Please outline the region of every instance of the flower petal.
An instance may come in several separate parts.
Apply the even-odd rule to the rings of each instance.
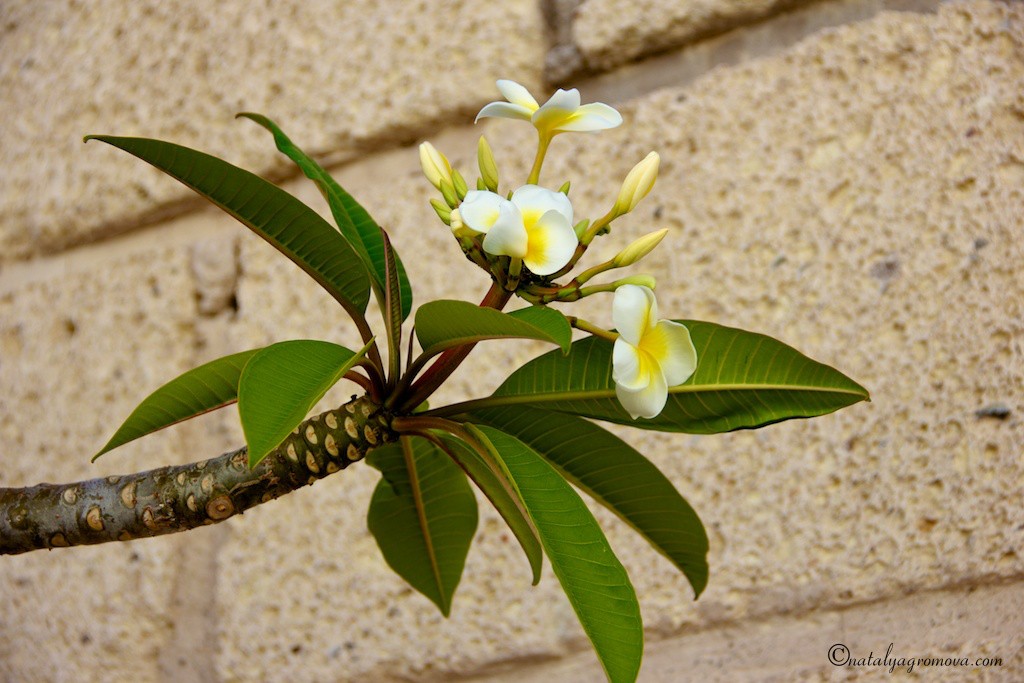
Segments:
[[[616,395],[619,401],[634,420],[639,417],[648,418],[653,418],[660,414],[666,405],[668,394],[666,382],[661,372],[653,372],[647,385],[637,390],[631,390],[620,384],[616,383]]]
[[[503,97],[511,103],[526,108],[532,112],[537,110],[539,106],[537,102],[525,87],[516,82],[505,79],[499,79],[496,84]]]
[[[574,111],[580,108],[580,94],[578,90],[574,88],[569,90],[559,89],[555,92],[541,108],[556,109],[560,109],[570,111]]]
[[[491,117],[518,119],[530,121],[532,116],[533,111],[521,105],[504,102],[493,102],[483,106],[473,123],[477,122],[480,118]]]
[[[511,202],[505,202],[500,207],[498,220],[491,226],[482,244],[484,251],[493,255],[505,255],[517,258],[522,258],[526,256],[528,249],[528,236],[519,211]]]
[[[612,372],[613,380],[627,390],[636,391],[650,383],[650,364],[645,364],[637,348],[620,337],[613,344]]]
[[[523,225],[529,237],[527,252],[523,257],[525,265],[536,275],[550,275],[567,265],[575,252],[579,241],[569,221],[557,209],[545,212],[533,225]]]
[[[580,97],[578,89],[564,90],[559,88],[548,101],[532,114],[533,125],[541,131],[547,130],[552,131],[557,129],[562,122],[574,114],[580,107]]]
[[[634,346],[638,346],[646,333],[656,320],[657,310],[653,291],[646,287],[626,284],[617,288],[614,295],[612,316],[614,324],[621,337]]]
[[[589,132],[603,130],[618,127],[622,122],[621,114],[611,106],[601,103],[591,103],[578,108],[574,113],[555,127],[556,132]]]
[[[663,372],[668,386],[674,386],[684,383],[695,371],[697,363],[697,355],[688,330],[684,325],[663,319],[645,335],[641,343],[641,348],[653,357]]]
[[[516,205],[524,216],[528,213],[535,213],[538,218],[547,212],[553,210],[561,214],[570,225],[574,224],[574,214],[571,202],[564,193],[554,191],[535,185],[524,185],[516,190],[511,197],[512,203]]]
[[[467,193],[465,199],[459,207],[459,215],[464,225],[478,233],[487,233],[499,218],[501,206],[510,203],[495,192],[472,190]]]

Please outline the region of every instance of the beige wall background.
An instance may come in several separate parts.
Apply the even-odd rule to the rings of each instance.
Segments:
[[[637,587],[649,638],[642,681],[889,680],[886,668],[835,668],[826,659],[829,646],[842,642],[857,656],[950,657],[969,657],[970,667],[914,669],[922,680],[1024,680],[1024,283],[1024,5],[992,1],[872,0],[515,0],[508,2],[77,2],[56,0],[0,4],[0,486],[16,486],[113,474],[209,457],[242,442],[233,412],[225,411],[142,440],[89,465],[88,458],[139,399],[179,372],[220,355],[288,338],[317,337],[353,342],[353,333],[327,297],[273,250],[160,174],[110,147],[80,144],[84,133],[144,134],[200,148],[267,175],[318,208],[320,198],[274,153],[269,135],[232,115],[245,109],[267,113],[324,162],[391,232],[409,267],[419,302],[443,296],[476,299],[485,285],[430,210],[414,144],[428,138],[468,170],[481,132],[491,140],[505,177],[525,177],[530,131],[509,121],[469,125],[478,108],[496,97],[495,78],[517,79],[539,94],[563,85],[620,108],[626,124],[599,136],[560,136],[552,147],[546,181],[571,179],[578,214],[600,215],[631,165],[653,148],[663,156],[662,174],[653,194],[600,245],[607,257],[641,233],[668,226],[671,235],[643,268],[658,275],[661,310],[766,332],[843,371],[870,388],[874,400],[813,421],[792,421],[754,432],[697,438],[616,430],[661,466],[704,519],[711,539],[709,588],[696,603],[683,577],[620,523],[596,510]],[[487,505],[449,621],[388,571],[364,524],[375,472],[358,467],[221,525],[165,538],[4,558],[0,563],[0,681],[598,681],[601,671],[551,573],[531,589],[526,565]],[[447,400],[483,394],[539,347],[497,344],[481,349],[446,389]],[[587,316],[608,321],[607,301],[596,301]],[[978,657],[1001,658],[1002,667],[974,666]]]

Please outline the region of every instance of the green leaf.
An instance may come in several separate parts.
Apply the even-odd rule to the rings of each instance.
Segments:
[[[417,309],[415,320],[416,335],[425,356],[432,356],[446,349],[487,339],[506,338],[536,339],[553,343],[568,351],[571,341],[571,328],[563,315],[556,310],[545,307],[533,307],[510,313],[504,313],[491,308],[481,307],[465,301],[449,300],[438,300],[424,304]]]
[[[278,150],[290,158],[310,180],[314,182],[328,203],[339,229],[364,260],[380,291],[385,291],[386,283],[383,243],[380,237],[381,229],[365,209],[340,186],[317,162],[296,146],[272,120],[259,114],[244,112],[237,115],[252,120],[272,133]],[[403,264],[396,254],[397,269],[402,296],[402,320],[407,319],[412,307],[412,292]]]
[[[645,457],[619,438],[589,421],[569,415],[549,412],[523,406],[479,409],[469,415],[470,421],[491,426],[517,438],[543,456],[567,479],[617,515],[647,540],[686,576],[698,597],[706,586],[708,575],[707,555],[708,540],[704,527],[693,509],[676,490],[670,481]]]
[[[388,336],[389,364],[389,380],[395,382],[400,374],[401,362],[401,329],[403,320],[401,308],[401,294],[396,265],[396,257],[386,232],[380,231],[384,248],[386,275],[385,294],[382,310]]]
[[[489,451],[480,452],[470,445],[448,434],[439,434],[444,450],[469,476],[489,500],[508,525],[521,546],[529,562],[533,576],[532,581],[533,585],[538,585],[541,577],[543,551],[536,531],[517,490],[508,477],[504,468],[491,455]]]
[[[364,313],[368,302],[370,281],[363,261],[345,238],[314,211],[291,195],[262,178],[218,158],[172,143],[151,139],[105,136],[87,136],[86,140],[97,139],[119,148],[147,162],[183,183],[237,219],[284,254],[313,278],[353,315]]]
[[[540,456],[521,441],[493,428],[466,424],[468,428],[504,463],[532,518],[552,567],[611,681],[636,681],[643,652],[643,630],[637,597],[624,568],[614,554],[597,522],[575,490]]]
[[[252,357],[242,372],[238,393],[240,418],[247,445],[250,467],[254,467],[275,448],[302,422],[313,407],[339,379],[362,358],[370,344],[357,353],[333,343],[313,340],[295,340],[277,343],[265,348]]]
[[[274,139],[277,149],[293,161],[306,177],[314,182],[328,203],[340,231],[369,266],[370,259],[361,237],[340,199],[339,190],[343,191],[333,178],[312,158],[292,142],[276,123],[261,114],[249,112],[241,112],[235,116],[252,120],[270,132]]]
[[[509,312],[507,315],[522,322],[527,323],[545,331],[553,337],[554,341],[561,349],[564,355],[569,352],[572,341],[572,328],[568,321],[562,313],[555,309],[544,306],[535,305]]]
[[[389,444],[374,450],[367,456],[367,463],[381,471],[383,477],[375,489],[368,511],[368,526],[390,567],[413,587],[436,604],[445,617],[449,615],[453,596],[462,574],[466,558],[478,521],[476,499],[463,473],[440,448],[423,438],[402,437],[400,444]]]
[[[106,444],[91,460],[94,461],[103,454],[121,445],[174,424],[230,404],[237,400],[238,380],[248,360],[261,349],[256,349],[223,357],[190,370],[159,388],[140,403]]]
[[[482,407],[505,405],[525,405],[589,417],[651,430],[705,434],[759,427],[788,419],[819,416],[870,398],[863,387],[833,368],[810,359],[788,345],[764,335],[705,322],[679,321],[687,326],[697,351],[698,367],[687,383],[670,388],[666,408],[656,418],[632,420],[616,399],[612,370],[612,343],[592,336],[574,343],[568,357],[554,351],[534,359],[512,374],[490,397],[430,411],[431,415],[451,415]]]

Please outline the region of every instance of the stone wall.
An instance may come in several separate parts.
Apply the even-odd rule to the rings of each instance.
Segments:
[[[110,147],[79,142],[88,132],[160,137],[203,149],[272,177],[317,208],[316,190],[293,177],[260,128],[231,118],[238,110],[260,111],[279,121],[387,226],[405,259],[420,302],[443,296],[477,298],[484,285],[430,209],[413,142],[427,138],[469,169],[479,134],[487,133],[505,176],[525,175],[531,141],[525,128],[502,120],[470,125],[477,108],[496,97],[493,80],[512,77],[538,92],[569,85],[621,109],[625,125],[597,136],[559,136],[544,178],[571,178],[578,214],[599,215],[630,166],[653,148],[663,157],[656,191],[596,249],[609,257],[632,238],[661,226],[672,232],[643,268],[658,275],[662,311],[766,332],[841,370],[871,389],[873,401],[819,419],[706,438],[615,430],[651,457],[698,510],[711,536],[709,588],[696,603],[684,579],[625,526],[596,509],[637,588],[649,637],[642,681],[889,679],[887,670],[836,668],[826,658],[830,645],[907,657],[999,657],[1003,666],[916,669],[927,680],[1015,680],[1024,677],[1024,420],[1024,291],[1018,269],[1024,255],[1024,5],[995,2],[764,1],[404,2],[14,2],[0,6],[0,159],[0,487],[99,476],[210,457],[241,442],[236,415],[226,410],[133,443],[89,465],[89,457],[137,401],[172,376],[202,361],[287,338],[316,337],[355,343],[353,331],[312,281],[233,221],[191,198],[174,182]],[[0,563],[0,681],[597,680],[600,669],[551,573],[532,589],[524,560],[486,504],[450,620],[386,569],[364,520],[376,472],[359,466],[223,524],[172,537],[4,558]],[[479,350],[444,391],[443,401],[488,391],[539,346],[496,344]],[[586,301],[589,318],[607,320],[606,301]]]

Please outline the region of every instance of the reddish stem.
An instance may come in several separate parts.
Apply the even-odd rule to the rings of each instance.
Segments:
[[[467,344],[444,351],[438,358],[411,387],[409,396],[400,407],[400,410],[412,410],[432,395],[456,369],[474,348],[476,344]],[[497,283],[493,283],[481,302],[480,306],[502,310],[514,293],[507,291]]]
[[[370,394],[373,399],[379,402],[379,391],[368,377],[354,370],[351,370],[344,375],[344,378],[349,380],[357,384]]]

